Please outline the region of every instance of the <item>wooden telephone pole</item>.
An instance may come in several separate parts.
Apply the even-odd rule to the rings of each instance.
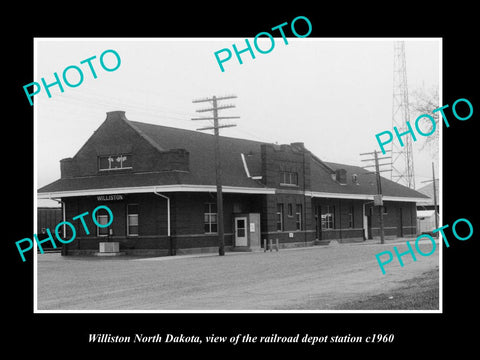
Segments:
[[[390,165],[387,163],[379,163],[378,155],[376,149],[374,152],[366,153],[362,153],[359,155],[374,155],[374,158],[360,160],[363,161],[370,161],[374,160],[374,165],[370,165],[364,166],[364,168],[371,167],[375,167],[375,172],[369,172],[370,174],[374,173],[376,175],[377,193],[374,197],[374,205],[379,207],[380,236],[381,240],[381,244],[385,244],[384,235],[384,225],[383,216],[384,212],[383,201],[383,197],[380,172],[388,172],[392,170],[381,170],[378,168],[382,165]],[[392,157],[384,157],[381,159],[387,159]]]
[[[432,180],[422,181],[422,183],[431,182],[433,183],[433,191],[434,207],[435,213],[434,211],[435,217],[435,226],[436,230],[439,226],[438,221],[437,205],[438,203],[436,185],[436,181],[440,179],[436,178],[435,177],[434,163],[432,161]],[[436,235],[439,233],[435,234]]]
[[[193,103],[206,102],[212,102],[212,108],[202,109],[196,111],[199,112],[204,112],[213,111],[213,117],[192,118],[191,120],[213,120],[213,126],[205,127],[196,130],[214,130],[214,142],[216,183],[217,199],[217,227],[219,247],[219,255],[222,256],[225,254],[224,243],[224,232],[223,209],[222,181],[221,172],[220,150],[219,137],[219,129],[222,128],[237,126],[233,124],[227,125],[219,125],[219,120],[239,118],[239,116],[218,117],[218,110],[236,107],[233,105],[218,106],[217,101],[222,100],[236,98],[233,94],[232,96],[215,97],[202,99],[192,101]]]

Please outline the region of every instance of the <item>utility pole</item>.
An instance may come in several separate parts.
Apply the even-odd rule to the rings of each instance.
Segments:
[[[375,167],[375,172],[369,172],[365,174],[376,174],[377,195],[374,196],[374,206],[378,206],[379,210],[380,234],[381,244],[385,244],[384,235],[384,224],[383,217],[384,211],[383,202],[383,198],[380,172],[388,172],[391,170],[380,170],[380,165],[390,165],[387,163],[379,163],[378,155],[376,149],[374,152],[366,153],[362,153],[359,155],[374,155],[374,158],[360,160],[363,161],[370,161],[374,160],[375,164],[371,165],[364,166],[364,168]],[[392,158],[390,157],[384,157],[380,160]]]
[[[384,211],[383,204],[383,197],[381,184],[381,180],[378,159],[377,152],[375,149],[374,153],[375,165],[376,172],[377,188],[377,193],[379,197],[379,201],[378,199],[377,202],[379,206],[379,212],[380,228],[381,244],[384,244],[384,228],[383,215]]]
[[[436,183],[434,167],[434,163],[432,161],[432,175],[433,187],[434,201],[435,219],[435,227],[437,230],[438,226],[438,221],[437,206],[436,187]]]
[[[233,124],[227,125],[219,125],[219,120],[228,119],[239,118],[239,116],[219,117],[218,114],[218,110],[236,107],[233,105],[218,106],[216,101],[220,100],[236,98],[233,94],[232,96],[215,97],[202,99],[192,101],[193,103],[206,102],[212,102],[212,108],[202,109],[196,111],[201,112],[213,111],[213,117],[193,118],[190,120],[213,120],[213,126],[200,128],[196,130],[214,130],[214,141],[215,163],[216,182],[217,200],[217,227],[219,247],[219,255],[222,256],[225,254],[224,243],[224,232],[223,209],[222,181],[219,136],[219,129],[222,128],[237,126]]]
[[[435,228],[438,229],[438,221],[437,204],[436,185],[436,180],[439,180],[435,178],[434,162],[432,162],[432,180],[421,181],[423,182],[421,183],[429,182],[433,182],[433,193],[434,203],[435,221]]]

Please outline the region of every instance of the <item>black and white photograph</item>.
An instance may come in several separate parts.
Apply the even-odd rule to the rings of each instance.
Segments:
[[[6,191],[11,212],[16,215],[8,230],[8,256],[14,264],[12,282],[21,325],[57,333],[56,342],[89,350],[149,349],[181,351],[185,349],[232,350],[297,348],[314,355],[344,347],[372,352],[399,349],[436,340],[458,342],[460,335],[445,332],[460,325],[472,310],[477,217],[471,206],[475,200],[474,137],[478,102],[472,86],[470,37],[457,37],[461,30],[411,28],[394,32],[397,21],[380,20],[376,31],[332,29],[317,12],[276,11],[268,16],[252,15],[250,22],[234,16],[211,22],[191,21],[178,34],[167,20],[151,32],[109,28],[105,31],[42,31],[41,26],[19,41],[24,50],[14,69],[26,68],[15,78],[15,106],[23,115],[9,119],[23,139],[17,143],[19,156],[7,151],[15,189]],[[124,19],[110,17],[104,24],[126,23]]]
[[[437,127],[429,119],[416,121],[417,116],[440,107],[441,39],[344,39],[264,38],[253,44],[244,39],[38,39],[36,44],[37,74],[52,74],[51,54],[59,70],[88,58],[94,72],[85,64],[67,69],[57,85],[45,77],[51,96],[37,94],[37,229],[42,249],[35,254],[37,269],[37,307],[38,311],[83,310],[221,310],[287,311],[292,310],[440,310],[438,233],[432,236],[439,217],[439,194],[418,189],[430,189],[441,158],[439,136],[428,138],[426,127]],[[222,73],[212,54],[219,49],[230,49],[233,43],[243,64],[232,58]],[[404,134],[384,145],[383,154],[374,135],[395,126]],[[405,116],[418,126],[421,134],[406,133]],[[60,89],[60,82],[78,83],[78,87]],[[258,53],[257,49],[274,48],[269,54]],[[49,223],[54,212],[57,223]]]

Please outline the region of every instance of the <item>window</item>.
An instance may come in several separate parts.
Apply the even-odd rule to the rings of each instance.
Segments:
[[[100,171],[120,170],[125,169],[132,169],[131,155],[119,154],[115,155],[99,156],[98,159],[98,166]]]
[[[348,226],[350,228],[354,228],[354,207],[353,205],[349,207],[348,220],[349,221]]]
[[[282,171],[280,174],[280,184],[283,185],[292,185],[297,186],[298,184],[298,175],[296,172],[292,172]]]
[[[205,204],[204,217],[204,229],[205,233],[216,233],[217,231],[217,208],[216,204],[212,203],[207,203]]]
[[[293,205],[290,203],[288,203],[287,206],[287,214],[289,217],[293,217]]]
[[[297,204],[296,207],[296,230],[302,230],[302,206],[301,204]]]
[[[322,211],[321,219],[322,225],[322,230],[330,229],[334,229],[334,206],[330,206],[328,205],[324,207],[323,206]]]
[[[128,204],[127,207],[127,236],[138,236],[139,234],[138,217],[138,205],[136,204]]]
[[[105,225],[108,224],[109,218],[109,216],[107,215],[98,215],[97,213],[97,223],[101,225]],[[97,236],[108,236],[108,227],[101,227],[97,226]]]
[[[276,221],[276,227],[277,231],[283,231],[283,220],[284,208],[283,204],[279,204],[281,203],[277,204]]]

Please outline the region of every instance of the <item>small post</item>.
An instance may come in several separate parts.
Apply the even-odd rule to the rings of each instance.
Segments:
[[[437,205],[436,186],[435,177],[434,164],[432,161],[432,174],[433,180],[432,178],[433,183],[433,187],[434,203],[435,225],[436,230],[438,227],[438,222]]]
[[[279,240],[277,237],[276,242],[276,250],[278,253],[279,249]]]
[[[271,253],[272,251],[272,239],[269,239],[269,249]]]
[[[263,240],[264,248],[264,252],[268,251],[267,250],[267,240],[265,239]]]

